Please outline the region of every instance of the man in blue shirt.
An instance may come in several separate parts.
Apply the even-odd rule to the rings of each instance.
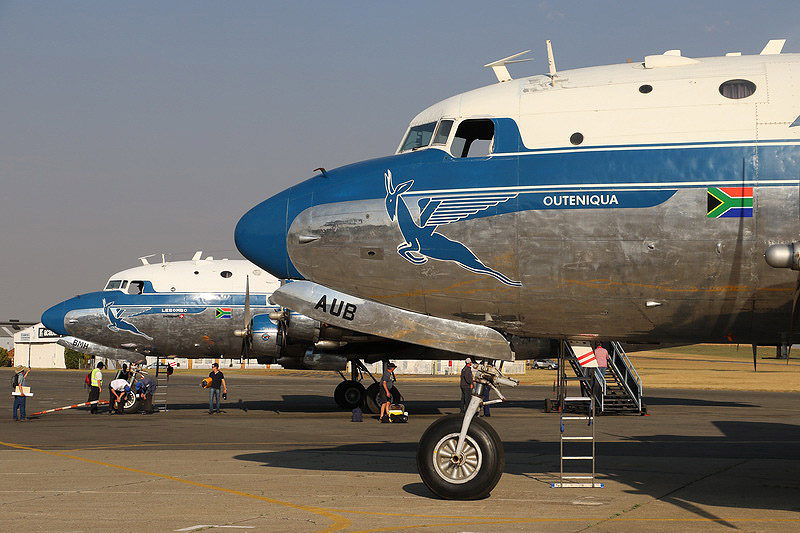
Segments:
[[[381,423],[389,423],[389,408],[391,404],[391,388],[393,387],[394,377],[393,373],[396,366],[394,363],[388,363],[384,371],[379,384],[379,390],[377,399],[381,407],[380,417],[379,419]]]
[[[461,400],[460,411],[462,414],[466,412],[466,408],[471,400],[471,395],[474,385],[474,381],[471,367],[472,363],[471,358],[465,358],[465,364],[461,371],[460,378]]]
[[[135,385],[136,393],[138,395],[144,400],[144,405],[141,414],[151,414],[154,412],[153,407],[153,395],[158,386],[155,379],[148,375],[137,381]]]

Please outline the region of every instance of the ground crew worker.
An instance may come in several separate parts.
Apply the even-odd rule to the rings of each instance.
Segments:
[[[490,399],[490,393],[491,389],[488,384],[484,384],[483,401],[484,401],[483,410],[483,416],[487,417],[491,417],[490,410],[490,406],[486,404]]]
[[[379,390],[377,399],[381,407],[379,419],[381,423],[386,423],[390,422],[389,417],[389,410],[391,403],[392,397],[390,392],[393,385],[395,364],[390,362],[386,366],[379,384]]]
[[[223,373],[219,369],[218,363],[212,363],[212,370],[209,374],[209,378],[212,380],[209,389],[209,414],[220,413],[220,389],[222,389],[222,393],[227,397],[227,388]]]
[[[26,386],[26,378],[31,369],[21,365],[17,367],[16,366],[12,380],[13,393],[15,391],[13,409],[13,419],[16,421],[27,421],[26,410],[26,396],[22,387]]]
[[[153,396],[157,386],[155,379],[150,376],[145,376],[135,383],[136,390],[136,394],[140,396],[145,402],[141,414],[151,414],[154,412],[153,407]]]
[[[102,383],[103,376],[101,371],[104,367],[104,362],[98,362],[95,369],[92,370],[90,378],[90,389],[87,402],[98,401],[99,399]],[[96,414],[98,411],[98,404],[93,404],[90,410],[91,414]]]
[[[601,368],[604,375],[607,368],[608,352],[600,343],[594,350],[594,354],[599,368]]]
[[[118,371],[115,377],[115,379],[124,379],[129,382],[131,373],[128,369],[128,365],[127,364],[123,364],[122,368]]]
[[[472,363],[471,358],[465,358],[465,365],[462,369],[460,376],[461,402],[460,413],[465,413],[471,398],[471,392],[474,385],[474,381],[471,367]]]
[[[118,414],[123,414],[124,406],[126,402],[127,396],[131,389],[127,381],[121,378],[111,381],[109,388],[110,407],[109,414],[114,414],[115,407]]]

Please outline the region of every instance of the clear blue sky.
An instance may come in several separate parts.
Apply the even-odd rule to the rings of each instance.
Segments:
[[[237,257],[231,234],[240,215],[257,202],[306,177],[319,165],[327,168],[393,152],[410,118],[423,108],[445,97],[496,81],[482,64],[531,47],[536,61],[512,67],[515,76],[545,72],[544,39],[552,39],[559,69],[621,62],[678,47],[688,56],[720,55],[731,50],[757,54],[769,38],[789,38],[785,51],[800,51],[800,1],[543,2],[427,2],[160,2],[0,2],[0,318],[36,319],[44,308],[74,294],[98,289],[111,273],[137,264],[136,257],[156,252],[229,251],[218,255]]]

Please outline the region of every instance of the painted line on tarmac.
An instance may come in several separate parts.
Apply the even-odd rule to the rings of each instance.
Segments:
[[[0,445],[11,448],[32,451],[40,453],[74,460],[106,467],[113,468],[168,480],[221,492],[245,497],[291,508],[325,517],[333,522],[330,526],[318,531],[323,532],[341,531],[351,526],[351,521],[340,514],[316,507],[306,506],[240,491],[192,481],[164,474],[147,471],[62,453],[61,452],[51,451],[0,441]]]
[[[255,529],[255,526],[229,525],[197,525],[188,527],[174,530],[176,532],[184,532],[200,530],[205,529],[222,529],[226,528],[231,529]]]
[[[248,446],[257,445],[263,443],[255,442],[186,442],[182,443],[151,443],[129,444],[124,443],[114,444],[106,444],[96,445],[74,448],[64,448],[63,451],[84,451],[110,449],[119,449],[139,447],[170,447],[193,446]],[[299,442],[273,442],[269,443],[271,447],[286,446],[297,446],[317,448],[321,445],[319,443]],[[370,441],[360,442],[357,444],[394,444],[395,441]],[[350,445],[355,443],[352,441],[342,441],[340,442],[327,442],[324,444],[337,445]],[[269,448],[258,448],[259,451],[269,451]]]
[[[436,528],[470,525],[508,525],[530,523],[557,523],[584,522],[592,518],[530,518],[528,519],[508,519],[444,522],[429,524],[416,524],[404,526],[394,526],[383,528],[356,530],[351,533],[375,533],[389,531],[395,531],[407,529]],[[745,522],[762,522],[773,523],[800,522],[800,519],[790,518],[765,519],[761,518],[729,519],[730,520],[707,518],[614,518],[603,522],[664,522],[687,523],[725,522],[730,523]]]
[[[535,523],[565,523],[592,520],[588,517],[574,518],[503,518],[469,517],[450,515],[440,515],[405,513],[375,512],[360,510],[325,508],[301,505],[232,489],[196,482],[173,476],[123,466],[53,451],[46,450],[0,441],[0,445],[11,448],[38,452],[45,454],[155,477],[216,491],[241,496],[324,516],[333,522],[329,527],[319,531],[324,532],[340,531],[350,527],[353,523],[341,514],[349,514],[406,518],[426,518],[455,519],[459,521],[428,524],[420,524],[364,530],[359,530],[359,533],[434,527],[448,527],[464,525],[491,525]],[[800,523],[800,518],[648,518],[619,517],[602,520],[606,522],[646,522],[706,523],[723,521],[730,523],[745,522]]]

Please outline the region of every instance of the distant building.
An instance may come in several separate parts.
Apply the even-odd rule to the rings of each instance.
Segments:
[[[13,348],[14,344],[13,335],[4,335],[0,329],[0,347],[9,351]]]
[[[449,360],[399,360],[391,359],[397,366],[394,374],[441,375],[459,375],[464,365],[464,358]],[[502,370],[504,374],[525,374],[526,370],[525,361],[505,362]],[[375,374],[380,374],[382,370],[382,362],[364,365]]]
[[[22,365],[34,368],[66,368],[64,355],[65,348],[57,344],[59,336],[39,323],[29,327],[14,334],[14,365]]]

